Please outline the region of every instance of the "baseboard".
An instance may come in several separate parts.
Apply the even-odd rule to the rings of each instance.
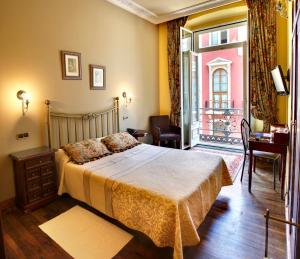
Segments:
[[[15,198],[12,198],[5,200],[1,202],[0,203],[0,211],[8,209],[15,207]]]

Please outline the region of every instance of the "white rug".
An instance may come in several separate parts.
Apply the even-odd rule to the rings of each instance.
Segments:
[[[77,259],[109,259],[116,255],[132,238],[133,236],[109,222],[87,210],[86,210],[79,206],[76,206],[62,214],[39,226],[42,230],[68,253],[73,257]]]

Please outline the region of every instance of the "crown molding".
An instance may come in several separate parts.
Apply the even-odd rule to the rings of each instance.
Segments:
[[[186,16],[202,11],[233,3],[241,1],[239,0],[208,0],[200,4],[185,8],[172,12],[162,15],[158,15],[138,4],[132,0],[107,0],[107,1],[140,17],[154,24],[158,24],[172,20],[181,17]]]
[[[159,18],[156,14],[152,12],[140,5],[131,0],[106,0],[112,4],[117,6],[128,11],[152,23],[157,24],[157,22],[156,22]]]

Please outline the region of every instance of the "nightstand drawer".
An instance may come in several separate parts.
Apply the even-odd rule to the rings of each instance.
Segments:
[[[54,174],[50,174],[50,175],[43,176],[42,179],[42,183],[43,185],[51,183],[56,183],[55,175]]]
[[[43,184],[43,188],[42,186],[43,192],[43,197],[47,196],[56,192],[57,188],[56,189],[56,184],[54,183],[46,183],[48,184]]]
[[[25,167],[26,169],[34,167],[37,167],[44,164],[52,162],[52,160],[51,156],[41,156],[41,157],[29,160],[25,162]]]
[[[28,181],[26,185],[27,185],[27,189],[29,192],[32,191],[37,190],[35,189],[41,188],[41,180],[40,178],[36,178],[36,179],[29,181]]]
[[[37,178],[40,178],[41,173],[40,172],[40,168],[36,168],[32,169],[26,170],[26,177],[27,181],[31,181]]]
[[[28,192],[28,202],[31,203],[38,200],[42,197],[42,190],[43,189],[39,188],[33,191]]]
[[[53,175],[55,171],[54,170],[54,166],[53,164],[49,164],[51,165],[43,166],[41,168],[41,174],[44,178],[44,176]]]

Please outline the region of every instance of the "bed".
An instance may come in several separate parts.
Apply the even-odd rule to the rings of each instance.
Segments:
[[[232,184],[226,165],[221,157],[208,154],[158,147],[145,144],[141,144],[122,152],[80,165],[72,163],[69,158],[61,148],[56,153],[56,158],[59,175],[59,195],[66,193],[111,217],[116,219],[128,227],[142,232],[151,238],[154,243],[160,247],[170,246],[174,248],[173,258],[183,258],[183,246],[197,245],[200,241],[197,229],[210,209],[222,187]],[[118,102],[110,111],[111,115],[104,113],[97,113],[74,118],[77,122],[71,122],[72,115],[52,113],[49,108],[48,125],[49,143],[54,143],[51,138],[56,135],[60,138],[55,142],[61,146],[63,138],[68,143],[72,137],[68,134],[73,131],[69,125],[75,126],[77,133],[80,127],[82,131],[81,136],[101,138],[105,134],[98,134],[96,129],[105,128],[102,124],[97,126],[97,122],[105,122],[110,125],[111,133],[118,132]],[[83,125],[78,126],[78,120],[81,124],[93,125],[94,133],[89,129],[85,130]],[[66,119],[64,133],[62,123]],[[84,118],[88,119],[88,123],[84,122]],[[76,136],[72,141],[78,141]],[[56,119],[59,122],[53,123]],[[106,135],[110,130],[106,130]]]

